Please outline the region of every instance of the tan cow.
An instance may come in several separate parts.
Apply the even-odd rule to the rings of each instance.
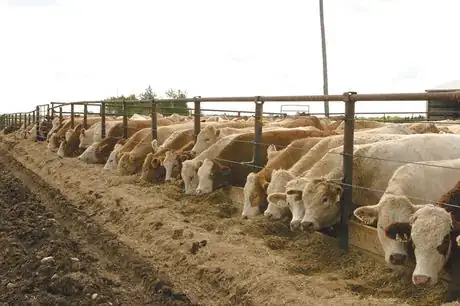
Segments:
[[[309,126],[316,127],[317,129],[324,130],[324,127],[316,116],[298,116],[300,117],[288,118],[287,118],[279,122],[273,123],[268,124],[268,126],[278,126],[288,128],[293,128]]]
[[[385,123],[376,121],[368,120],[355,120],[354,128],[355,130],[362,129],[371,129],[375,128],[384,127],[385,125]],[[343,133],[345,125],[345,121],[342,121],[336,129],[337,132]]]
[[[418,134],[433,133],[439,133],[440,131],[436,126],[434,123],[415,123],[411,125],[408,128]]]
[[[145,178],[148,182],[152,180],[150,178],[154,176],[153,173],[158,172],[156,168],[160,167],[163,168],[162,162],[164,158],[168,151],[172,150],[182,152],[181,150],[185,145],[189,145],[194,139],[194,129],[188,129],[172,133],[170,137],[159,147],[156,140],[152,140],[152,146],[153,152],[147,155],[142,168],[142,173],[141,178]],[[152,162],[152,161],[153,158],[158,159]]]
[[[195,193],[199,194],[203,194],[211,192],[222,185],[231,184],[231,185],[243,187],[248,175],[252,170],[252,162],[254,146],[252,142],[254,138],[254,133],[247,133],[239,135],[231,142],[214,158],[208,158],[204,159],[198,171],[199,183]],[[309,127],[302,129],[276,130],[263,132],[261,138],[261,150],[260,163],[263,167],[267,162],[267,147],[271,144],[283,148],[289,145],[292,141],[303,138],[312,137],[323,137],[328,134],[314,127]]]
[[[52,121],[52,126],[50,130],[47,135],[47,140],[56,132],[59,127],[61,127],[61,118],[59,117],[54,117]],[[62,120],[63,122],[65,119],[69,119],[67,117],[63,117]]]
[[[107,131],[106,138],[99,142],[95,142],[84,151],[78,158],[81,161],[92,164],[107,163],[110,161],[110,156],[114,148],[117,143],[124,143],[127,141],[122,139],[123,131],[123,123],[116,123],[112,128]],[[128,120],[127,138],[133,135],[138,131],[144,128],[151,128],[151,124],[150,120]]]
[[[310,137],[296,140],[290,144],[275,157],[270,158],[266,166],[257,173],[251,173],[247,176],[246,183],[244,187],[244,206],[242,216],[255,215],[263,212],[267,205],[266,199],[267,197],[267,188],[269,184],[273,170],[280,169],[288,169],[321,140],[325,138],[321,137]],[[269,148],[274,147],[274,145],[270,145]]]
[[[195,144],[191,151],[195,154],[199,154],[208,148],[215,143],[220,139],[227,136],[235,134],[239,134],[251,132],[254,130],[254,126],[238,127],[230,127],[226,125],[230,124],[226,122],[221,124],[218,126],[213,125],[209,126],[205,126],[199,133]],[[278,130],[288,129],[286,128],[275,126],[268,126],[263,128],[263,131]],[[237,126],[241,124],[241,122],[237,122]],[[231,121],[233,125],[236,122]],[[245,125],[245,123],[242,124]]]
[[[165,159],[169,156],[169,154],[177,153],[181,156],[186,156],[181,153],[190,152],[190,150],[193,146],[195,142],[191,141],[178,150],[173,150],[169,149],[163,154],[149,153],[145,159],[143,165],[141,178],[146,181],[150,182],[169,181],[171,180],[171,172],[174,178],[178,178],[180,175],[180,171],[177,171],[178,167],[172,167],[173,170],[169,173],[169,177],[165,176],[167,175],[166,168],[164,164]]]
[[[79,143],[80,141],[78,136],[80,132],[83,127],[83,123],[77,123],[73,130],[68,130],[64,138],[61,142],[58,150],[57,155],[62,158],[67,157],[76,156],[81,153],[81,149],[79,149]]]
[[[151,144],[153,139],[151,131],[145,132],[144,133],[142,138],[131,141],[131,137],[127,142],[120,150],[117,154],[116,158],[117,166],[117,170],[120,175],[131,175],[141,170],[145,158],[148,153],[152,152],[152,148]],[[157,132],[157,144],[162,145],[170,135],[175,131],[179,131],[193,127],[193,122],[188,122],[184,123],[166,126],[158,127]],[[142,130],[138,132],[142,134]]]
[[[70,119],[68,120],[63,122],[60,127],[56,129],[55,133],[49,137],[48,149],[51,151],[57,151],[62,140],[65,139],[65,136],[68,130],[71,129],[71,121]],[[87,120],[87,125],[91,125],[101,120],[100,117],[88,117]],[[82,123],[84,119],[80,118],[75,118],[74,120],[74,124]]]

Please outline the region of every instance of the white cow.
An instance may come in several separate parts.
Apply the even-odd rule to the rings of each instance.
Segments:
[[[288,170],[278,170],[273,173],[272,177],[267,189],[268,199],[268,206],[264,214],[265,216],[273,219],[277,219],[281,218],[287,207],[286,196],[285,192],[287,183],[291,180],[298,176],[302,176],[324,157],[329,150],[339,147],[343,144],[344,138],[341,134],[336,136],[330,136],[323,139],[318,143],[296,163]],[[378,133],[361,132],[355,134],[354,141],[354,145],[373,143],[386,140],[400,139],[406,136],[402,135],[393,135],[379,134],[381,128],[377,128]],[[327,168],[328,163],[328,159],[326,159],[316,167],[313,173],[317,173],[320,169],[323,172],[331,168]],[[294,220],[298,220],[299,225],[303,215],[299,216],[294,216]],[[341,149],[334,151],[338,154],[341,154],[342,146]],[[323,166],[324,163],[327,167]]]
[[[102,124],[101,122],[97,122],[92,125],[89,129],[86,129],[82,128],[80,134],[79,138],[80,140],[79,148],[87,149],[92,143],[98,142],[102,140]],[[112,127],[119,123],[122,123],[122,121],[116,120],[112,120],[110,121],[106,121],[105,124],[105,132],[109,131]]]
[[[460,135],[448,134],[419,134],[406,136],[402,139],[385,141],[372,144],[361,145],[355,150],[353,162],[353,191],[354,199],[360,207],[365,203],[377,204],[381,197],[382,193],[386,188],[395,170],[402,164],[413,162],[460,158]],[[310,176],[311,181],[302,189],[289,189],[286,193],[301,196],[305,211],[301,225],[303,230],[311,231],[334,225],[340,220],[339,205],[339,200],[343,189],[340,184],[342,177],[342,167],[338,167],[323,177]]]
[[[438,281],[440,273],[448,261],[451,261],[450,274],[452,279],[449,285],[449,290],[446,302],[460,298],[460,293],[458,288],[459,276],[459,258],[460,226],[458,221],[454,222],[452,216],[444,207],[431,204],[413,208],[414,212],[409,218],[408,222],[402,223],[395,223],[387,229],[386,233],[388,237],[407,243],[411,242],[413,246],[416,262],[416,266],[412,275],[412,283],[417,286],[430,287],[436,284]],[[457,184],[454,188],[458,188]]]
[[[117,143],[114,148],[114,149],[110,154],[107,161],[104,166],[103,169],[106,170],[110,170],[114,171],[117,168],[116,155],[118,152],[118,150],[122,148],[123,144],[119,144]]]
[[[215,158],[233,139],[242,134],[233,134],[222,138],[199,154],[194,158],[190,160],[187,160],[182,163],[181,177],[184,182],[185,194],[194,194],[198,186],[198,177],[197,172],[206,158]]]
[[[404,165],[399,167],[394,173],[384,193],[377,205],[361,206],[354,211],[354,215],[364,223],[371,224],[377,221],[377,231],[379,239],[385,254],[385,259],[390,268],[405,264],[408,256],[406,247],[407,245],[393,239],[388,238],[385,234],[385,229],[394,223],[409,222],[409,216],[426,203],[435,202],[453,186],[455,185],[460,178],[460,159],[454,159],[450,160],[428,161]]]

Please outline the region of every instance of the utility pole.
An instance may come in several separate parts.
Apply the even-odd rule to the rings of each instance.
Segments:
[[[321,35],[322,45],[322,50],[323,72],[323,91],[324,95],[328,95],[328,83],[327,64],[326,43],[325,31],[324,20],[324,15],[323,0],[319,0],[320,18]],[[329,101],[324,101],[324,112],[326,117],[329,117]]]

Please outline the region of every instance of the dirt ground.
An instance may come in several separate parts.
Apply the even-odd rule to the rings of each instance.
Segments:
[[[405,272],[392,272],[382,264],[354,250],[342,256],[336,244],[316,234],[291,233],[287,220],[271,222],[261,218],[245,220],[240,218],[242,204],[230,201],[225,191],[221,190],[202,197],[184,196],[179,187],[173,184],[152,185],[140,181],[138,176],[119,177],[102,169],[102,165],[87,165],[73,158],[63,159],[48,151],[44,143],[36,143],[25,140],[13,140],[12,136],[3,136],[0,146],[17,160],[67,197],[78,210],[85,213],[94,221],[115,236],[117,241],[136,251],[156,272],[166,276],[173,292],[182,292],[194,303],[202,305],[411,305],[439,305],[447,284],[441,283],[435,288],[427,290],[415,288],[411,283],[409,274]],[[103,293],[101,288],[100,295],[109,297],[111,293]]]
[[[89,247],[84,242],[85,238],[80,231],[67,227],[66,222],[47,209],[35,195],[16,178],[4,163],[0,163],[0,212],[1,216],[0,229],[0,287],[0,301],[9,305],[132,305],[189,305],[182,296],[183,303],[174,303],[175,298],[169,299],[142,284],[142,280],[134,278],[124,271],[117,268],[120,263],[105,255],[93,246]],[[85,226],[92,226],[89,221]]]

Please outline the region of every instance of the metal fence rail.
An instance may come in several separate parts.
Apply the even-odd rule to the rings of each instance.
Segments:
[[[261,147],[263,108],[264,102],[314,102],[337,101],[345,102],[345,112],[344,117],[345,125],[344,129],[343,170],[343,191],[340,203],[340,209],[341,217],[338,238],[340,248],[348,251],[348,217],[351,213],[352,203],[353,151],[354,136],[355,102],[390,101],[421,101],[432,100],[455,101],[460,102],[460,90],[451,92],[398,93],[370,94],[359,94],[355,92],[346,92],[340,95],[315,95],[293,96],[261,96],[239,97],[200,97],[173,99],[158,99],[139,101],[130,101],[125,100],[115,101],[79,101],[67,103],[59,102],[53,102],[49,104],[37,106],[32,112],[24,113],[3,114],[0,118],[0,125],[17,127],[25,123],[35,123],[37,128],[37,136],[39,136],[39,125],[42,120],[48,120],[56,117],[57,109],[61,123],[64,115],[69,113],[63,111],[63,107],[70,107],[70,112],[71,127],[73,128],[75,124],[74,118],[78,115],[83,115],[83,125],[87,127],[88,106],[99,106],[99,113],[94,115],[101,117],[101,132],[103,139],[106,133],[105,128],[107,104],[121,104],[122,113],[117,115],[123,116],[123,138],[127,137],[127,123],[128,109],[133,102],[137,105],[143,105],[150,110],[150,115],[152,123],[152,138],[157,139],[157,122],[158,106],[165,103],[193,102],[194,106],[193,111],[195,138],[201,130],[201,113],[205,110],[201,108],[201,102],[253,102],[255,107],[254,112],[246,111],[236,111],[239,116],[243,113],[255,113],[253,171],[258,171],[261,167]],[[83,112],[75,112],[75,105],[83,105]],[[278,115],[280,113],[271,113]]]

